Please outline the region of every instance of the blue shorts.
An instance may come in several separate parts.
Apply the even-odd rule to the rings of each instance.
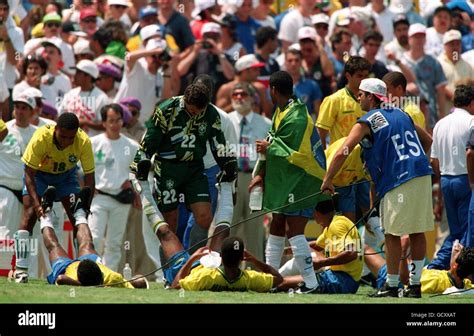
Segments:
[[[370,182],[366,182],[364,183],[360,183],[356,185],[339,188],[336,190],[339,194],[338,207],[339,212],[356,212],[356,205],[362,208],[370,209]]]
[[[80,190],[77,174],[78,167],[76,166],[68,171],[58,174],[54,174],[37,171],[35,177],[36,191],[39,197],[42,197],[48,186],[54,186],[56,189],[56,201],[58,201],[62,198],[68,196],[72,194],[77,194]],[[25,182],[24,177],[23,178],[24,185],[22,195],[28,195],[28,193]]]
[[[186,251],[182,251],[177,253],[173,256],[167,261],[168,266],[165,268],[163,270],[164,275],[167,282],[171,285],[173,282],[175,277],[179,271],[185,264],[190,257],[189,253]]]
[[[66,257],[60,257],[54,260],[51,264],[52,268],[52,273],[47,276],[47,280],[49,284],[54,284],[59,276],[60,275],[65,273],[67,267],[71,264],[76,261],[91,260],[95,262],[100,261],[100,257],[96,254],[87,254],[75,259],[74,260]]]
[[[326,270],[315,274],[319,284],[319,289],[321,293],[328,294],[352,294],[356,293],[359,287],[359,283],[353,279],[350,275],[345,272],[339,271]]]
[[[280,213],[281,214],[287,216],[292,216],[297,217],[295,216],[304,217],[311,219],[313,218],[314,208],[309,208],[305,209],[296,211]]]

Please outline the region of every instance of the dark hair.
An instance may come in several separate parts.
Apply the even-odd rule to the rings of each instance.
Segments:
[[[404,90],[406,90],[407,82],[406,78],[403,73],[395,71],[396,72],[390,72],[385,75],[382,79],[387,85],[391,85],[395,87],[401,86]]]
[[[256,42],[257,47],[260,48],[264,46],[269,40],[273,40],[277,38],[277,36],[278,32],[273,28],[268,26],[264,27],[260,27],[257,31],[255,36]]]
[[[372,30],[367,32],[366,32],[363,37],[363,42],[366,43],[371,39],[375,40],[377,42],[381,43],[383,40],[383,36],[380,32]]]
[[[8,7],[9,10],[10,8],[8,1],[9,0],[0,0],[0,5],[3,5]]]
[[[337,201],[339,197],[339,193],[335,193],[330,199],[321,201],[317,203],[317,204],[314,210],[322,214],[328,214],[332,212],[335,212],[337,207]]]
[[[209,104],[210,100],[210,93],[208,89],[204,84],[200,83],[190,84],[185,90],[184,95],[184,101],[188,104],[196,107],[200,109],[204,108]]]
[[[474,273],[474,248],[472,247],[464,247],[458,256],[455,261],[458,265],[457,269],[456,270],[456,274],[462,279],[463,279]]]
[[[348,29],[344,28],[340,28],[336,34],[332,35],[330,39],[332,50],[335,51],[335,44],[341,43],[343,39],[343,36],[346,35],[350,37],[352,37],[351,34]]]
[[[77,116],[73,113],[69,112],[64,112],[66,113],[61,114],[58,119],[57,122],[57,126],[60,128],[68,130],[77,130],[79,127],[79,120]]]
[[[102,272],[96,262],[87,259],[81,261],[78,266],[77,271],[77,276],[80,283],[84,286],[95,286],[103,284],[103,276]]]
[[[451,15],[451,10],[446,6],[441,6],[436,8],[433,14],[433,18],[434,17],[441,12],[446,12],[450,17]]]
[[[284,96],[291,96],[293,93],[293,82],[292,78],[287,71],[278,71],[273,73],[270,77],[270,88],[275,88],[275,90],[279,93]]]
[[[344,73],[350,73],[348,74],[353,75],[358,71],[370,71],[371,67],[371,66],[367,59],[364,58],[359,56],[350,56],[344,66]]]
[[[302,58],[302,54],[300,50],[294,49],[292,48],[288,48],[285,53],[285,60],[287,55],[287,54],[291,54],[299,56],[301,58]]]
[[[56,14],[60,16],[62,18],[63,5],[59,2],[53,1],[48,3],[50,5],[52,5],[56,7]]]
[[[211,76],[210,76],[206,74],[200,74],[193,80],[193,84],[199,83],[202,84],[207,87],[211,95],[210,98],[211,101],[212,99],[212,94],[214,91],[214,82]]]
[[[112,104],[108,104],[102,107],[100,111],[101,117],[103,122],[105,122],[107,119],[107,113],[109,109],[111,109],[115,112],[121,115],[120,116],[123,120],[123,115],[124,113],[122,108],[119,104],[113,103]]]
[[[43,76],[47,71],[48,65],[44,58],[35,54],[31,54],[33,55],[29,55],[26,57],[22,67],[22,74],[26,76],[28,66],[33,63],[37,63],[43,71]]]
[[[238,267],[244,256],[244,244],[243,240],[239,237],[229,237],[224,240],[222,244],[221,251],[222,262],[224,266],[231,267]]]
[[[105,28],[101,26],[92,36],[92,40],[96,41],[100,44],[101,48],[105,50],[110,42],[113,40],[112,37],[112,33],[110,30]]]
[[[472,85],[458,85],[455,89],[453,102],[454,106],[459,108],[468,106],[474,99],[474,86]]]

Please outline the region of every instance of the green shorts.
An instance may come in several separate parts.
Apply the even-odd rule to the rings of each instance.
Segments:
[[[168,212],[177,209],[179,203],[183,201],[187,205],[199,202],[210,202],[210,196],[207,177],[204,172],[204,167],[202,162],[186,162],[163,160],[159,162],[160,170],[160,175],[157,179],[160,192],[160,196],[158,204],[160,212]]]

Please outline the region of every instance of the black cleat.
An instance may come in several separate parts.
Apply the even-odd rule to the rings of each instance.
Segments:
[[[379,289],[375,292],[368,295],[370,297],[378,298],[379,297],[401,297],[402,295],[402,289],[401,289],[397,287],[391,287],[386,283],[385,283],[382,288]]]
[[[408,287],[403,290],[403,297],[412,298],[420,298],[422,297],[421,292],[421,285],[409,285]]]
[[[310,288],[306,287],[305,283],[303,282],[299,284],[299,288],[294,292],[297,294],[316,294],[320,293],[320,289],[319,286],[313,287],[315,288]]]
[[[360,278],[359,282],[361,285],[370,286],[374,288],[377,288],[377,284],[375,276],[371,273],[368,273],[368,274]]]
[[[53,204],[56,198],[56,188],[53,186],[48,186],[44,194],[41,199],[41,206],[45,214],[51,211],[52,209]]]
[[[136,176],[139,181],[145,181],[148,179],[148,175],[150,171],[151,167],[151,160],[147,159],[145,159],[138,162]]]
[[[71,205],[71,212],[74,214],[77,210],[82,209],[88,214],[90,213],[89,204],[90,206],[90,200],[92,195],[90,187],[83,187],[80,191],[76,196],[75,198],[75,202]]]

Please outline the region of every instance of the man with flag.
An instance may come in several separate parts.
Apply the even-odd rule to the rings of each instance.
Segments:
[[[297,292],[301,294],[315,292],[318,284],[312,265],[311,253],[304,234],[304,230],[308,219],[312,217],[315,205],[321,200],[328,198],[318,193],[324,176],[326,163],[325,157],[319,136],[305,105],[293,95],[293,82],[291,77],[286,71],[279,71],[272,74],[270,78],[270,91],[273,104],[277,107],[272,122],[272,127],[269,133],[269,140],[256,140],[257,152],[266,155],[266,161],[258,173],[249,184],[249,191],[259,185],[264,189],[263,204],[265,210],[274,209],[270,232],[266,248],[266,263],[275,268],[279,268],[285,244],[285,235],[288,236],[297,267],[303,278],[304,282]]]

